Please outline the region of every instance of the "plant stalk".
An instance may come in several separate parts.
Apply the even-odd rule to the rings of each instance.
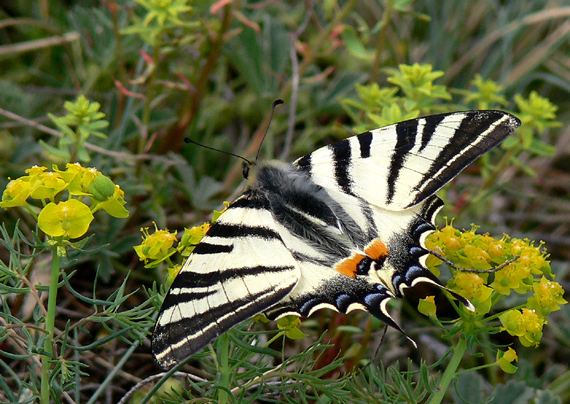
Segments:
[[[459,340],[457,345],[455,346],[453,355],[442,377],[438,390],[431,398],[428,402],[428,404],[440,404],[443,400],[448,389],[452,381],[457,375],[457,370],[461,361],[463,358],[467,349],[467,340],[461,337]]]
[[[219,380],[220,386],[224,387],[224,389],[218,389],[218,400],[219,404],[225,404],[230,402],[230,398],[228,392],[230,389],[230,378],[229,355],[229,337],[228,333],[224,333],[223,335],[219,337],[217,346],[220,348],[218,352],[219,360],[219,371],[221,376]]]
[[[55,324],[56,305],[60,267],[59,261],[59,257],[57,253],[57,246],[53,246],[53,255],[51,269],[51,276],[48,295],[48,307],[46,319],[46,324],[45,328],[47,333],[46,340],[44,348],[46,352],[41,358],[42,366],[41,395],[41,404],[50,404],[50,372],[51,364],[50,362],[53,358],[53,344]]]

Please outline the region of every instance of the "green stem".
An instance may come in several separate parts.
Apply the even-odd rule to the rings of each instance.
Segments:
[[[285,331],[280,331],[282,332],[279,332],[266,343],[262,346],[267,347],[268,347],[276,340],[282,337],[285,333]]]
[[[370,71],[370,76],[369,83],[371,84],[377,82],[381,62],[382,52],[384,48],[386,39],[387,28],[389,25],[394,4],[394,0],[388,0],[380,23],[381,28],[378,37],[373,65]]]
[[[219,369],[220,374],[219,385],[226,389],[218,389],[218,400],[219,404],[225,404],[230,402],[230,398],[228,392],[230,389],[230,378],[229,355],[229,337],[228,333],[224,333],[223,335],[218,338],[218,343]]]
[[[493,360],[487,363],[486,364],[463,370],[456,373],[456,376],[458,376],[472,372],[485,369],[493,368],[498,366],[498,362]],[[486,351],[489,352],[491,351]]]
[[[461,361],[464,356],[467,349],[467,342],[465,338],[460,338],[458,344],[455,346],[453,355],[442,377],[438,390],[431,398],[428,402],[428,404],[440,404],[443,400],[446,393],[452,381],[457,375],[457,370]]]
[[[475,202],[479,201],[485,194],[485,191],[493,185],[495,184],[499,174],[503,172],[509,164],[512,157],[515,153],[515,149],[509,149],[503,156],[500,161],[495,167],[493,171],[489,177],[485,181],[478,191],[474,193],[475,197],[471,198],[470,203],[466,203],[460,208],[458,210],[457,214],[461,214],[466,208]]]
[[[50,387],[49,382],[51,365],[50,360],[53,359],[53,346],[52,344],[54,337],[56,306],[58,286],[60,268],[59,259],[56,245],[53,248],[53,255],[51,269],[51,275],[48,298],[48,307],[45,327],[47,334],[46,340],[44,348],[46,352],[41,358],[42,366],[41,395],[41,404],[50,404]]]

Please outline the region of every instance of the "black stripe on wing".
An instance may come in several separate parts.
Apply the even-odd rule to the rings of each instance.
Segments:
[[[207,288],[230,282],[235,279],[269,273],[269,274],[292,270],[293,266],[267,266],[259,265],[254,267],[234,268],[228,268],[222,271],[217,271],[206,273],[201,273],[186,271],[182,271],[179,273],[170,289],[170,292],[165,299],[162,306],[161,311],[164,311],[176,305],[184,302],[198,300],[209,296],[218,291],[212,290],[205,292],[196,292],[191,289]]]
[[[222,221],[215,222],[207,233],[208,238],[197,245],[193,251],[193,254],[201,255],[212,254],[230,253],[234,250],[232,245],[215,243],[214,237],[229,240],[238,237],[259,237],[266,240],[280,239],[279,234],[273,230],[263,226],[250,226],[242,224],[226,223]],[[268,204],[261,198],[254,199],[245,194],[232,203],[228,209],[238,208],[253,209],[262,209]]]
[[[236,199],[236,200],[232,202],[228,208],[228,210],[232,208],[260,209],[266,210],[270,210],[270,206],[269,202],[266,198],[260,197],[256,197],[255,190],[249,189]]]
[[[352,163],[351,156],[351,146],[349,141],[346,139],[329,146],[329,147],[332,152],[335,178],[338,185],[345,193],[352,195],[352,180],[349,172],[350,164]]]
[[[214,254],[229,253],[233,251],[233,245],[222,245],[209,243],[205,242],[201,242],[201,243],[197,245],[193,251],[193,254],[204,255],[210,254]]]
[[[394,152],[392,158],[387,181],[388,188],[387,195],[387,204],[391,203],[396,191],[396,184],[399,179],[401,171],[404,166],[410,150],[414,147],[417,135],[417,126],[418,120],[408,121],[404,124],[397,124],[396,127],[397,140]]]
[[[304,173],[310,174],[310,173],[312,166],[311,158],[311,154],[308,154],[304,156],[295,161],[296,166],[297,166],[299,171],[306,172]]]
[[[183,361],[208,344],[214,339],[238,323],[258,313],[263,309],[282,299],[289,293],[290,289],[274,290],[276,289],[267,290],[211,308],[200,316],[184,317],[179,321],[162,324],[157,323],[152,337],[152,351],[162,367],[166,368]],[[236,305],[240,307],[239,313],[234,312]]]
[[[360,150],[360,157],[364,159],[365,158],[369,158],[371,155],[371,148],[372,140],[373,136],[371,132],[364,132],[366,133],[358,134],[357,138],[359,142]]]
[[[520,125],[520,121],[515,117],[502,111],[469,111],[464,113],[464,117],[454,134],[433,161],[420,182],[414,188],[419,191],[414,200],[409,206],[413,206],[438,190],[479,157],[496,146],[508,136]],[[426,122],[422,136],[422,149],[429,145],[432,136],[437,136],[437,130],[446,130],[441,128],[442,120],[450,115],[437,115],[424,118]]]
[[[212,237],[228,238],[243,237],[260,237],[267,240],[274,239],[280,239],[279,234],[274,230],[261,226],[251,226],[240,224],[229,224],[220,222],[216,222],[207,233],[207,236]]]
[[[425,124],[422,132],[421,141],[421,146],[419,150],[421,153],[425,149],[430,142],[435,132],[437,127],[441,122],[447,115],[445,114],[438,115],[430,116],[425,118]],[[417,126],[417,120],[416,123]]]

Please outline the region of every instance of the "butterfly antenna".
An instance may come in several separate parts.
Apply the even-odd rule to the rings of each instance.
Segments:
[[[265,138],[267,135],[271,122],[273,118],[274,112],[277,106],[282,104],[285,102],[281,99],[278,99],[273,102],[272,107],[270,118],[266,130],[259,147],[256,156],[255,161],[257,161]]]
[[[214,148],[200,143],[192,140],[190,138],[186,138],[184,139],[185,143],[191,143],[210,150],[216,151],[221,153],[239,158],[246,162],[249,165],[253,164],[249,161],[249,160],[242,156],[226,151]]]

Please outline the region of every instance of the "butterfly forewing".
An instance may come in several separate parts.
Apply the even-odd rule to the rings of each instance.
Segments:
[[[355,195],[376,206],[392,210],[400,210],[408,208],[420,202],[437,191],[477,158],[498,144],[511,133],[521,123],[514,116],[500,111],[470,111],[448,114],[443,114],[407,121],[361,134],[320,149],[294,162],[309,173],[312,180],[326,188],[337,188],[343,192]]]
[[[211,228],[199,244],[174,281],[165,299],[153,334],[152,345],[153,354],[162,367],[169,367],[185,359],[208,344],[215,338],[235,325],[267,309],[288,295],[298,281],[300,274],[295,261],[289,250],[285,248],[271,213],[244,194],[231,205]]]

